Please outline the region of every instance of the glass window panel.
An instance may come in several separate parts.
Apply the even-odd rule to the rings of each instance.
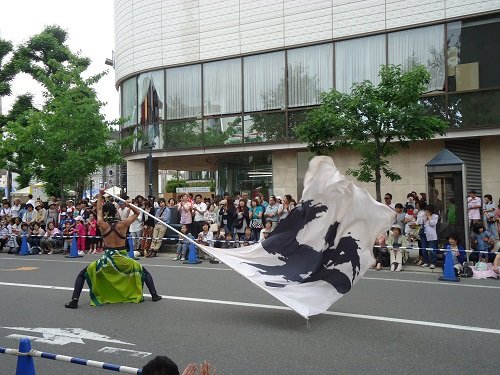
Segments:
[[[420,101],[426,110],[427,114],[435,116],[440,118],[446,121],[447,117],[445,105],[445,95],[440,95],[437,96],[422,97]]]
[[[164,119],[164,96],[165,92],[164,87],[164,70],[140,74],[138,77],[138,96],[139,118],[139,124],[149,124],[156,123]]]
[[[380,78],[378,75],[380,70],[380,66],[386,64],[386,39],[385,35],[377,35],[375,36],[361,38],[345,41],[335,43],[335,80],[336,90],[344,93],[348,93],[354,83],[359,83],[365,80],[369,80],[375,85],[380,84]]]
[[[204,119],[204,132],[203,137],[205,146],[235,144],[242,144],[242,116],[237,116],[235,117],[223,117]]]
[[[134,133],[134,128],[130,127],[121,130],[121,140],[125,142],[122,146],[121,151],[126,154],[137,150],[134,147],[135,140]]]
[[[447,25],[448,43],[447,57],[448,69],[448,91],[461,91],[500,86],[500,75],[498,71],[500,59],[500,17],[476,20],[475,19],[455,22]]]
[[[187,148],[192,147],[198,147],[202,146],[202,129],[201,120],[190,119],[181,121],[167,122],[164,126],[164,142],[167,149]]]
[[[444,51],[444,25],[437,25],[428,27],[397,32],[388,34],[388,59],[389,64],[402,65],[404,70],[408,70],[416,65],[421,64],[427,67],[431,75],[431,80],[428,86],[429,91],[444,91],[445,76]]]
[[[158,124],[145,124],[147,125],[142,125],[135,128],[135,133],[136,139],[134,149],[134,151],[147,150],[150,148],[156,150],[164,148],[164,131],[163,127]]]
[[[454,128],[481,127],[496,127],[500,126],[500,90],[495,90],[491,91],[486,91],[448,95],[448,111],[450,126]]]
[[[320,93],[329,90],[333,87],[333,44],[326,44],[315,46],[289,50],[287,59],[288,63],[288,73],[289,107],[313,105],[320,103]]]
[[[166,95],[167,119],[194,118],[201,115],[201,64],[182,67],[166,69],[166,78],[167,82],[166,89]]]
[[[137,95],[136,78],[134,77],[123,82],[122,87],[122,95],[121,116],[124,120],[123,126],[125,127],[131,125],[137,124]]]
[[[312,110],[305,110],[301,111],[289,111],[288,114],[288,120],[289,138],[293,140],[297,139],[294,132],[294,128],[298,125],[306,121],[307,117],[307,114]]]
[[[248,115],[244,117],[244,143],[273,142],[282,141],[286,138],[285,129],[285,114],[281,112],[279,113],[265,113]]]
[[[269,53],[246,57],[244,59],[244,92],[245,112],[274,109],[284,109],[285,69],[284,50],[279,52]]]
[[[203,79],[204,101],[204,115],[235,113],[241,112],[241,59],[231,59],[203,64]]]

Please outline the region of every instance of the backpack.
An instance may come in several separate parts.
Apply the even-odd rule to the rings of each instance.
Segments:
[[[471,278],[473,275],[472,265],[470,264],[473,262],[464,262],[464,263],[459,275],[461,277],[467,278]]]

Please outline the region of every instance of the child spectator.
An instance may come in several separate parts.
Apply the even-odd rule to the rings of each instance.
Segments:
[[[82,216],[78,216],[75,218],[76,224],[74,232],[77,234],[77,244],[78,252],[85,252],[86,248],[86,227],[84,223],[84,220]]]
[[[7,244],[8,241],[10,237],[9,230],[7,225],[8,221],[6,220],[6,216],[5,216],[1,219],[0,224],[0,252],[4,250],[3,249]]]
[[[71,222],[69,221],[65,221],[64,226],[65,224],[62,234],[64,238],[63,247],[63,254],[65,255],[69,253],[70,248],[74,231],[74,230],[71,226]]]
[[[181,236],[179,236],[179,241],[177,245],[176,254],[176,258],[172,259],[175,261],[179,260],[181,261],[185,261],[186,259],[186,255],[190,245],[190,242],[186,239]],[[191,233],[188,232],[188,228],[187,225],[182,225],[180,231],[181,229],[181,233],[190,238],[194,240],[194,238]]]
[[[213,240],[213,233],[209,231],[209,224],[205,222],[202,226],[202,230],[203,231],[198,234],[197,242],[201,244],[206,246],[210,246],[210,245]]]
[[[33,226],[32,234],[31,235],[30,239],[31,253],[33,254],[37,254],[42,251],[41,250],[41,241],[45,233],[44,229],[42,229],[40,225],[36,222]]]
[[[476,222],[473,226],[473,232],[471,237],[472,241],[475,246],[475,250],[477,251],[478,261],[481,262],[487,263],[488,255],[489,250],[490,252],[490,244],[492,241],[491,234],[487,231],[485,231],[484,225],[480,222]]]
[[[97,246],[96,248],[97,240],[96,236],[97,234],[97,223],[92,212],[91,214],[90,212],[89,217],[87,224],[87,231],[89,238],[88,237],[89,247],[89,253],[94,254],[98,253],[97,252]]]
[[[233,236],[231,232],[227,232],[226,234],[225,232],[225,241],[223,242],[221,247],[224,248],[237,248],[235,240],[234,242],[233,240]]]
[[[248,246],[253,244],[257,242],[257,240],[255,236],[250,227],[246,227],[245,230],[244,234],[239,238],[239,246]]]
[[[20,246],[21,248],[23,236],[24,237],[26,237],[26,239],[29,243],[29,238],[31,234],[31,231],[28,224],[24,222],[20,224],[20,229],[16,238],[16,240],[19,248]]]

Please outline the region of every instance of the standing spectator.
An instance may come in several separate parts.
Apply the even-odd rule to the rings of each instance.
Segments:
[[[424,227],[424,236],[421,238],[423,250],[422,251],[424,262],[425,263],[420,266],[425,267],[430,267],[431,269],[435,268],[436,257],[436,253],[438,246],[438,240],[436,228],[437,224],[439,220],[439,216],[434,213],[434,207],[430,205],[427,205],[424,210],[425,210]],[[432,250],[427,250],[429,248]]]
[[[233,201],[229,196],[227,198],[221,201],[220,204],[219,216],[221,216],[221,225],[224,229],[226,233],[230,232],[232,234],[234,229],[233,225],[236,217],[236,209]]]
[[[79,253],[81,252],[85,252],[86,248],[86,235],[87,235],[83,217],[79,215],[75,219],[76,223],[75,227],[75,231],[77,235],[77,248]]]
[[[408,193],[407,196],[407,200],[404,207],[404,211],[406,212],[410,209],[415,209],[415,199],[416,199],[413,193]]]
[[[55,201],[51,201],[49,204],[49,207],[47,211],[46,220],[46,225],[51,222],[54,223],[54,227],[58,227],[59,214],[57,209],[57,205]]]
[[[292,199],[291,195],[287,194],[285,194],[282,200],[282,202],[279,206],[278,211],[278,215],[279,221],[280,221],[286,218],[290,212],[294,207],[294,204],[292,203]]]
[[[263,194],[261,193],[258,194],[258,195],[261,207],[262,206],[264,210],[265,211],[269,204],[265,199]]]
[[[159,222],[156,222],[154,227],[152,237],[153,235],[151,246],[148,253],[147,252],[147,257],[156,257],[158,252],[161,247],[162,243],[167,227],[163,224]],[[156,212],[156,217],[166,223],[170,223],[170,209],[166,206],[166,202],[164,198],[160,198],[158,201],[159,203],[159,207]]]
[[[167,207],[172,208],[176,206],[176,203],[174,199],[173,198],[169,198],[167,202]]]
[[[37,201],[35,204],[35,217],[34,221],[38,223],[42,228],[45,228],[46,224],[47,211],[43,206],[41,201]]]
[[[130,209],[130,208],[125,206],[125,201],[120,201],[118,205],[119,206],[117,210],[117,216],[118,220],[122,221],[127,219],[130,215],[131,210]]]
[[[496,222],[497,227],[496,228],[498,234],[500,234],[500,198],[497,206],[495,210],[494,218]]]
[[[197,235],[202,229],[203,224],[206,222],[205,216],[204,216],[207,211],[207,206],[202,197],[200,193],[195,196],[195,202],[192,207],[192,211],[194,214],[194,220],[192,224],[192,233]]]
[[[490,233],[493,238],[498,239],[498,234],[496,226],[495,217],[495,204],[491,195],[489,194],[484,195],[484,200],[483,213],[484,217],[485,229]]]
[[[400,231],[404,234],[404,229],[401,228],[405,228],[405,221],[406,215],[404,211],[404,207],[401,203],[397,203],[394,208],[396,213],[395,217],[395,221],[394,224],[396,224],[400,227]]]
[[[22,218],[22,222],[24,222],[30,225],[35,222],[35,216],[34,207],[31,203],[27,203],[26,206],[26,211],[23,216]]]
[[[197,236],[198,233],[193,233],[192,230],[192,205],[189,201],[188,196],[189,195],[185,193],[181,195],[181,199],[177,207],[180,214],[180,224],[185,224],[194,236]]]
[[[269,200],[269,204],[267,208],[265,209],[264,216],[267,223],[267,221],[271,222],[271,230],[275,230],[273,229],[277,226],[278,220],[278,208],[279,208],[277,204],[276,197],[275,196],[271,196]]]
[[[263,207],[259,204],[259,200],[260,199],[256,198],[252,200],[251,205],[249,212],[249,218],[251,219],[250,223],[250,227],[251,227],[255,237],[257,240],[260,236],[260,232],[263,228],[263,224],[262,219],[264,211]]]
[[[130,224],[129,231],[134,243],[134,250],[139,251],[140,243],[140,238],[143,231],[143,213],[141,212],[140,211],[135,221]],[[135,199],[134,201],[133,199],[132,204],[137,205],[138,203]]]
[[[21,202],[19,198],[15,198],[14,201],[14,203],[11,208],[11,218],[15,218],[20,216],[21,206]]]
[[[93,213],[92,212],[89,214],[89,218],[87,222],[87,228],[89,247],[89,253],[94,254],[98,253],[97,252],[97,246],[96,248],[97,240],[96,236],[97,234],[97,222]]]
[[[144,204],[144,210],[150,214],[144,217],[144,223],[143,227],[142,238],[140,246],[140,252],[145,256],[150,253],[150,248],[152,240],[152,234],[154,229],[155,223],[154,217],[155,215],[155,210],[150,201],[145,199]]]
[[[384,196],[384,203],[389,207],[394,210],[395,208],[394,204],[392,202],[392,194],[388,193],[387,192]]]
[[[238,236],[238,239],[244,234],[245,230],[249,225],[249,211],[246,200],[242,198],[239,199],[238,204],[236,211],[236,219],[234,223],[235,232]]]
[[[2,207],[0,210],[0,220],[4,219],[6,220],[10,220],[11,214],[11,210],[10,205],[8,201],[4,201],[3,200]]]
[[[28,194],[28,202],[27,200],[26,204],[31,204],[34,208],[35,204],[35,199],[34,201],[33,196],[32,194]]]
[[[469,222],[469,225],[472,229],[472,225],[476,222],[481,220],[481,207],[482,209],[481,199],[475,195],[477,194],[475,190],[471,190],[469,194],[469,196],[467,200],[467,206]]]

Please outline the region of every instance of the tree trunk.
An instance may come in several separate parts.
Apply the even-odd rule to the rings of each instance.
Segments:
[[[381,194],[381,175],[380,168],[377,167],[375,170],[375,176],[376,194],[376,198],[378,202],[380,202],[382,201]]]

